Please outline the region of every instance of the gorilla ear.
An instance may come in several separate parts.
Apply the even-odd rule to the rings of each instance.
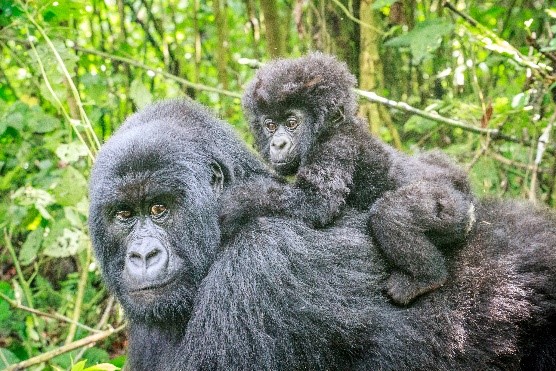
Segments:
[[[213,189],[213,190],[218,196],[222,192],[224,185],[224,173],[223,173],[221,165],[217,162],[212,162],[211,165],[212,176],[211,179],[211,185]]]

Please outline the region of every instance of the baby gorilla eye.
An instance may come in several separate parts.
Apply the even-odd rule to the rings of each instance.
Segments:
[[[132,216],[132,212],[129,210],[120,210],[116,212],[116,218],[121,221],[126,221]]]
[[[291,130],[293,130],[297,127],[299,123],[296,117],[292,116],[288,118],[286,122],[286,127]]]
[[[156,204],[150,207],[150,215],[154,217],[160,217],[165,214],[165,213],[167,210],[166,206],[162,204]]]
[[[270,119],[266,119],[264,122],[264,124],[266,127],[268,131],[272,133],[276,131],[277,127],[277,125]]]

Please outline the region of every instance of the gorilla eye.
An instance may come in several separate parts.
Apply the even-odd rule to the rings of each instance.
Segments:
[[[157,204],[150,207],[150,215],[155,217],[159,217],[163,215],[167,210],[166,206],[162,204]]]
[[[264,123],[268,131],[272,133],[277,130],[277,125],[270,119],[266,119]]]
[[[298,125],[298,121],[297,118],[292,116],[293,117],[289,117],[286,122],[286,127],[291,130],[295,129]]]
[[[116,218],[121,221],[126,221],[132,216],[132,212],[129,210],[120,210],[116,212]]]

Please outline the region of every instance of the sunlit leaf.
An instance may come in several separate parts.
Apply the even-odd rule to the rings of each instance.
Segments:
[[[69,206],[77,204],[81,199],[85,197],[87,193],[87,181],[81,173],[72,166],[66,167],[62,176],[55,184],[52,191],[57,203],[63,206]]]
[[[412,55],[413,64],[418,64],[424,59],[432,57],[432,53],[441,45],[442,37],[451,33],[453,29],[453,25],[449,22],[439,17],[438,19],[428,20],[418,24],[415,28],[406,34],[400,36],[387,41],[384,45],[392,47],[409,47]]]
[[[89,243],[89,239],[87,235],[80,230],[73,228],[63,228],[62,233],[57,236],[57,238],[46,246],[43,252],[44,255],[54,257],[65,257],[72,256],[76,254],[87,247]]]
[[[88,152],[86,146],[79,142],[72,142],[66,144],[64,143],[59,145],[55,152],[60,159],[62,161],[66,163],[73,163],[77,161],[82,157],[86,157]]]
[[[141,79],[137,78],[131,83],[130,90],[130,94],[129,92],[131,98],[135,104],[139,109],[144,107],[152,102],[152,95],[148,88],[143,84]]]
[[[24,265],[28,265],[35,260],[39,251],[43,239],[44,229],[39,227],[35,230],[29,233],[19,252],[19,260],[20,264]]]
[[[390,6],[398,0],[375,0],[372,5],[372,9],[380,9],[384,7]]]

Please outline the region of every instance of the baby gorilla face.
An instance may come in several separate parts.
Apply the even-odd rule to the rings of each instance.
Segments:
[[[300,165],[302,154],[302,133],[307,130],[307,117],[302,110],[292,109],[283,113],[268,115],[261,115],[260,121],[267,139],[267,150],[263,153],[269,161],[272,167],[281,175],[291,175],[296,173]]]

